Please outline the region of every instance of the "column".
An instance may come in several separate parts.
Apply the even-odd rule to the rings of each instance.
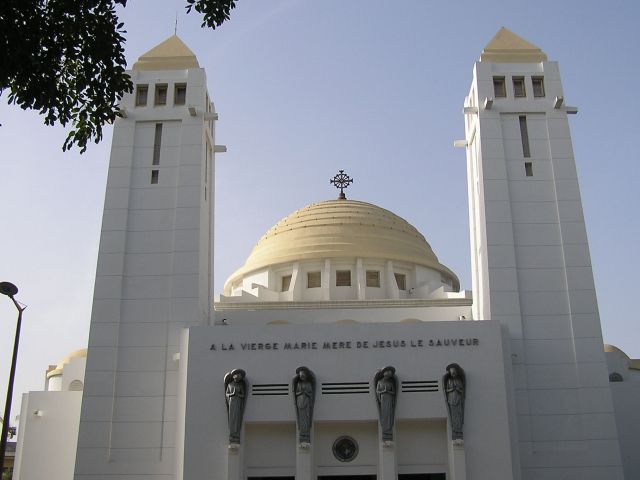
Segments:
[[[448,478],[451,480],[466,480],[466,463],[464,445],[463,441],[459,440],[451,441],[449,448],[449,474]]]
[[[243,455],[243,449],[241,445],[237,444],[229,444],[228,448],[227,457],[227,480],[244,480],[243,469],[243,464],[242,459]]]
[[[395,445],[395,441],[383,441],[380,425],[378,425],[379,455],[378,480],[397,480],[397,466]],[[395,437],[395,428],[394,430],[394,439]]]
[[[296,429],[296,477],[295,475],[296,480],[311,480],[315,479],[314,470],[313,452],[314,432],[312,427],[311,432],[311,443],[301,443],[297,441],[298,433]]]

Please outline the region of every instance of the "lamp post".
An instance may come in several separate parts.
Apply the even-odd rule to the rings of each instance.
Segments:
[[[9,282],[0,282],[0,293],[7,296],[12,300],[18,311],[18,315],[14,343],[12,360],[8,385],[7,390],[7,395],[2,425],[2,430],[0,440],[0,473],[4,471],[4,464],[8,432],[10,421],[11,405],[16,364],[19,342],[20,331],[23,311],[26,307],[19,304],[14,297],[18,292],[18,288],[13,284]]]

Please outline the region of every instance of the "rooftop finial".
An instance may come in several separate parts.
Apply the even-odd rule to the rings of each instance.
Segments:
[[[353,184],[353,179],[343,172],[345,170],[339,170],[339,173],[332,178],[334,179],[330,179],[330,183],[334,185],[335,187],[340,189],[340,194],[338,198],[341,199],[347,199],[344,193],[344,189],[348,187],[352,182]]]
[[[174,35],[177,35],[178,17],[178,13],[176,10],[175,16],[174,33]]]

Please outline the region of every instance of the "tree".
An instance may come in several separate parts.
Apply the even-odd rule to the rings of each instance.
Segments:
[[[6,89],[8,103],[18,105],[23,109],[37,110],[43,116],[45,125],[72,125],[62,149],[67,150],[77,145],[83,153],[91,140],[97,143],[102,139],[102,127],[119,116],[118,105],[124,93],[132,91],[132,83],[125,71],[126,65],[124,53],[124,25],[117,19],[116,4],[126,7],[127,0],[0,0],[0,96]],[[187,14],[193,10],[203,15],[202,27],[216,28],[229,18],[237,0],[186,0]]]

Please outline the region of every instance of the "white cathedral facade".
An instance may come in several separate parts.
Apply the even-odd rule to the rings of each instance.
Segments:
[[[626,390],[612,387],[603,344],[568,118],[576,109],[566,105],[558,67],[540,49],[502,28],[474,64],[471,88],[463,103],[466,138],[455,143],[466,148],[473,291],[461,291],[457,275],[440,262],[421,233],[400,217],[371,203],[343,198],[306,205],[280,221],[259,240],[244,265],[229,278],[218,301],[211,298],[215,154],[225,150],[215,142],[216,112],[206,87],[206,77],[193,53],[175,35],[142,56],[130,72],[136,91],[122,100],[123,117],[116,122],[108,178],[75,463],[74,480],[257,480],[266,479],[493,480],[628,479],[640,470],[630,445],[637,445],[640,423],[628,420],[640,395],[639,383]],[[622,380],[637,380],[639,365],[612,350],[611,362]]]

